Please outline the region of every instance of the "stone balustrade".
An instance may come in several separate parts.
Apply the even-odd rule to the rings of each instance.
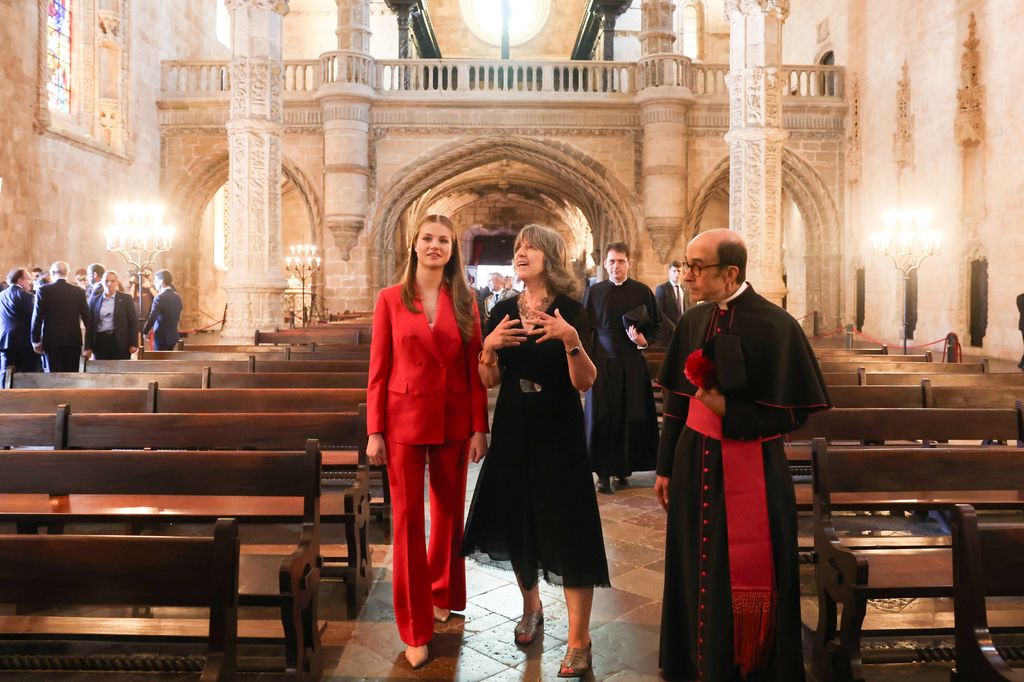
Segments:
[[[686,86],[698,97],[727,97],[726,77],[728,65],[693,63],[681,55],[656,55],[637,62],[567,61],[517,61],[462,59],[423,60],[376,60],[359,53],[338,51],[326,53],[318,60],[289,60],[284,63],[284,93],[291,96],[312,95],[324,84],[355,84],[371,88],[383,97],[412,93],[442,96],[448,95],[489,93],[515,95],[563,93],[603,97],[631,96],[647,88],[669,86]],[[165,61],[162,65],[162,91],[164,98],[226,94],[231,88],[230,63],[225,61]],[[781,73],[786,98],[841,100],[845,93],[844,69],[836,66],[784,66]]]

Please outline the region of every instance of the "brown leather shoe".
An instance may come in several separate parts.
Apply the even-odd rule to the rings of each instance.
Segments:
[[[531,613],[524,613],[514,630],[514,635],[515,643],[520,646],[528,646],[534,642],[538,634],[543,628],[543,611],[539,610]]]
[[[592,669],[592,642],[585,649],[569,647],[561,663],[558,675],[559,678],[573,678],[582,677],[589,673]]]

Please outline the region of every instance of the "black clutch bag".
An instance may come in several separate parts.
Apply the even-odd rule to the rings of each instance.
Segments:
[[[624,327],[628,329],[631,325],[639,328],[646,324],[651,320],[646,305],[639,305],[622,315],[622,320]]]
[[[744,393],[747,389],[747,378],[745,364],[745,360],[740,337],[735,335],[720,334],[713,337],[704,348],[705,355],[711,358],[715,364],[717,384],[722,393],[735,395]]]

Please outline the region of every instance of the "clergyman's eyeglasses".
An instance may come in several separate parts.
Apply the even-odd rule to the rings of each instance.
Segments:
[[[704,269],[714,267],[722,267],[721,263],[704,264],[699,262],[691,263],[684,261],[681,265],[681,270],[683,274],[692,273],[694,277],[700,278],[703,273]]]

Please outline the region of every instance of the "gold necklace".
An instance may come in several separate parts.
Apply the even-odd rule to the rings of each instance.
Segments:
[[[528,305],[526,300],[527,296],[527,292],[525,291],[517,297],[517,305],[521,320],[525,320],[532,319],[537,311],[546,311],[550,304],[552,298],[549,293],[540,301],[538,305],[532,307]]]

